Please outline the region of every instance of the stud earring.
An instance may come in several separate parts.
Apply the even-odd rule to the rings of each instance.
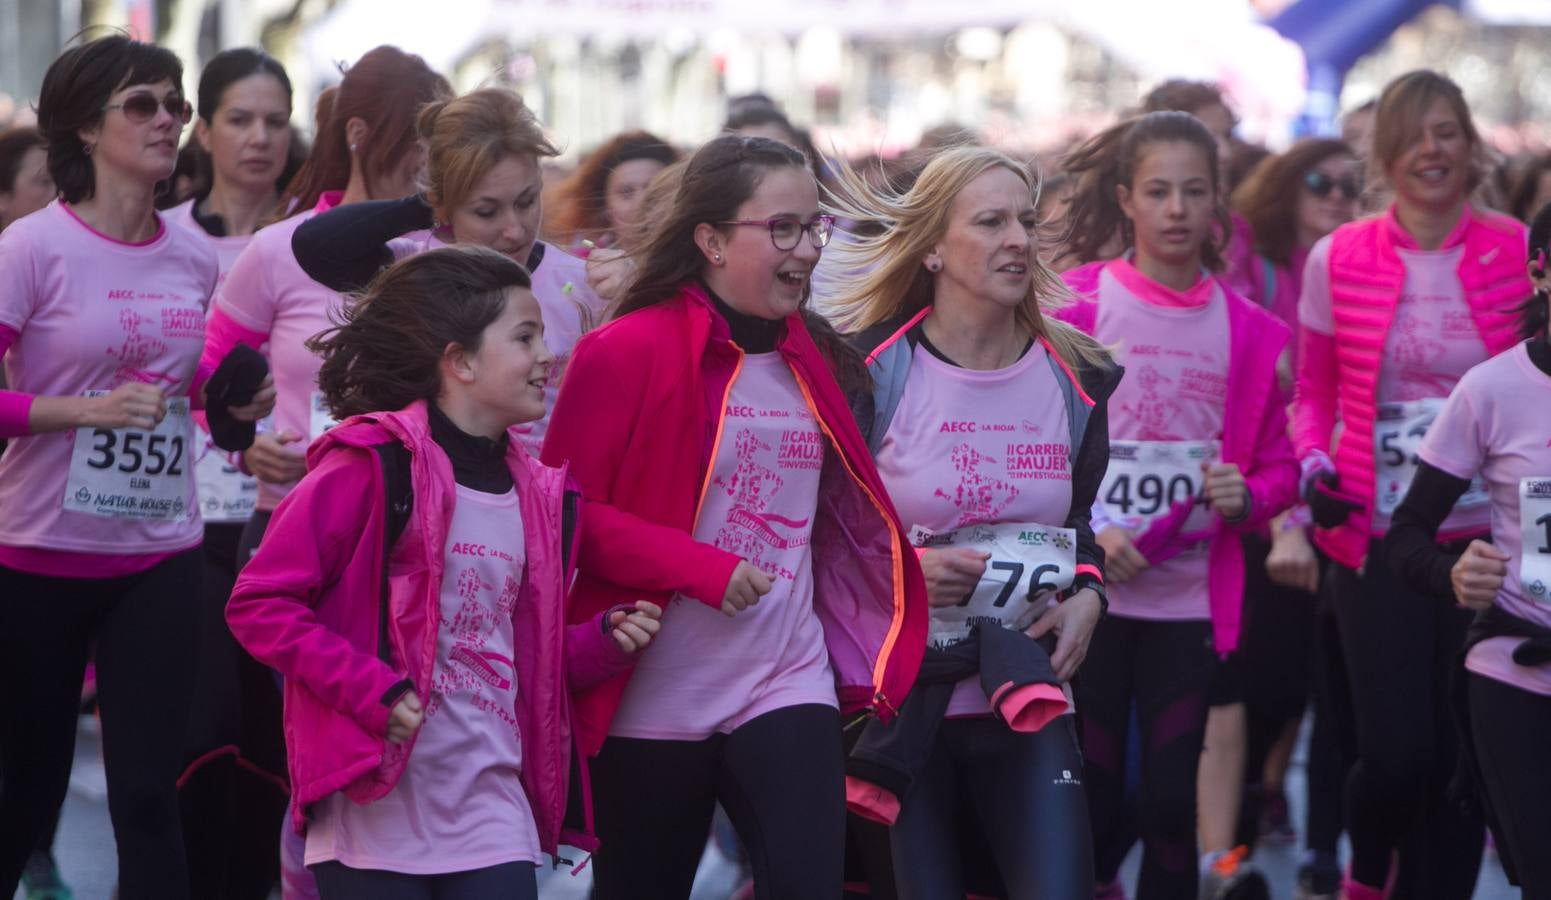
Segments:
[[[941,271],[942,265],[940,262],[934,261],[927,264],[928,270],[933,273],[937,273]]]
[[[91,155],[94,149],[94,145],[87,144],[83,146],[83,154],[87,156]]]
[[[719,253],[713,255],[713,261],[717,263],[722,262],[723,256]]]

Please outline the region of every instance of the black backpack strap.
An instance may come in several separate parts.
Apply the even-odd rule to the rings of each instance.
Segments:
[[[406,447],[395,439],[374,446],[382,468],[385,497],[384,536],[378,617],[378,655],[386,662],[390,662],[390,644],[388,632],[390,613],[389,559],[392,548],[407,526],[413,506],[411,471],[411,455]]]

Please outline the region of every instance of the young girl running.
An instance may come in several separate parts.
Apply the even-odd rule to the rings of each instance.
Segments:
[[[0,671],[11,686],[15,726],[0,730],[0,896],[14,893],[25,859],[66,795],[83,672],[89,659],[96,662],[110,812],[117,841],[120,895],[127,900],[190,896],[175,791],[192,695],[202,593],[201,522],[195,496],[190,408],[203,406],[204,385],[196,370],[204,335],[204,311],[218,274],[215,254],[199,238],[166,223],[154,211],[155,188],[174,170],[178,135],[193,113],[180,92],[182,63],[166,49],[115,35],[68,49],[48,68],[40,96],[38,122],[48,142],[48,165],[62,197],[0,233],[0,346],[10,390],[0,393],[0,435],[12,439],[0,461]],[[233,415],[250,421],[268,412],[274,395],[267,385]]]
[[[381,197],[400,197],[412,193],[424,157],[412,129],[417,108],[451,92],[448,84],[419,58],[386,45],[371,50],[347,70],[334,98],[332,112],[308,158],[278,202],[283,212],[291,217],[259,230],[235,261],[214,300],[203,366],[210,367],[240,341],[256,349],[266,345],[279,397],[272,427],[260,433],[244,456],[245,466],[259,479],[258,500],[238,547],[238,564],[245,562],[261,539],[273,510],[305,471],[303,448],[333,423],[315,383],[319,361],[304,345],[310,337],[328,328],[342,303],[340,295],[311,279],[301,269],[292,250],[292,236],[302,222],[325,210]]]
[[[491,88],[428,105],[417,119],[418,134],[428,152],[426,190],[399,200],[364,204],[324,214],[299,228],[292,243],[303,270],[320,282],[341,291],[361,289],[392,260],[449,243],[492,247],[525,266],[533,276],[535,294],[545,315],[546,341],[556,357],[551,383],[546,387],[546,409],[552,409],[575,341],[604,318],[604,303],[588,288],[585,263],[538,239],[542,214],[542,160],[558,153],[534,115],[514,92]],[[525,426],[521,441],[536,453],[541,445],[547,416]]]
[[[1316,523],[1315,542],[1333,561],[1326,578],[1336,606],[1356,717],[1359,759],[1348,780],[1347,797],[1352,859],[1345,890],[1352,900],[1376,899],[1391,880],[1393,858],[1403,839],[1418,850],[1401,860],[1395,895],[1463,900],[1474,892],[1483,828],[1445,795],[1459,739],[1448,714],[1446,685],[1469,621],[1468,611],[1426,601],[1370,555],[1372,542],[1382,537],[1415,472],[1415,449],[1463,373],[1516,342],[1513,310],[1532,290],[1525,276],[1524,225],[1469,206],[1467,195],[1477,179],[1472,160],[1480,143],[1460,88],[1441,75],[1421,70],[1391,81],[1378,102],[1372,169],[1394,192],[1394,204],[1383,214],[1344,226],[1314,245],[1307,264],[1300,303],[1302,336],[1293,432],[1305,473],[1305,492]],[[1462,552],[1470,541],[1490,532],[1490,496],[1478,485],[1464,494],[1440,530],[1444,552]]]
[[[1475,762],[1471,775],[1482,784],[1504,869],[1529,898],[1551,897],[1551,774],[1545,763],[1551,756],[1551,589],[1551,431],[1542,415],[1526,414],[1526,409],[1544,410],[1551,401],[1551,342],[1546,329],[1551,313],[1551,207],[1539,212],[1530,234],[1530,272],[1537,291],[1520,309],[1523,343],[1469,370],[1456,386],[1420,446],[1417,472],[1385,538],[1387,563],[1414,588],[1438,603],[1452,599],[1477,613],[1466,640],[1466,686],[1454,696],[1465,695]],[[1476,478],[1482,479],[1491,498],[1491,540],[1474,539],[1458,554],[1443,551],[1436,542],[1439,528]]]
[[[1109,455],[1106,403],[1121,374],[1094,340],[1044,315],[1041,306],[1066,291],[1036,255],[1035,179],[1024,165],[993,149],[965,146],[936,154],[905,193],[870,187],[854,172],[842,170],[836,215],[886,226],[874,236],[857,237],[840,256],[843,270],[866,273],[839,287],[833,308],[866,355],[875,384],[857,408],[872,410],[861,422],[882,477],[920,555],[932,610],[930,659],[972,637],[981,643],[980,664],[954,679],[922,677],[892,733],[921,729],[924,761],[894,810],[865,803],[867,814],[890,822],[894,878],[901,898],[963,897],[967,889],[984,892],[1000,878],[1001,894],[1014,897],[1092,897],[1094,869],[1080,752],[1065,685],[1077,671],[1104,606],[1103,555],[1090,530],[1090,514]],[[1044,688],[1043,701],[1014,712],[1017,695],[998,683],[985,690],[991,642],[977,621],[1029,635],[1009,655],[1046,661],[1049,678],[1023,687],[1027,696]],[[981,872],[960,858],[959,814],[967,799],[995,860],[991,872]],[[895,757],[875,750],[871,727],[851,755],[854,763]],[[1054,631],[1051,655],[1033,643]]]
[[[1294,501],[1297,477],[1275,365],[1290,336],[1287,327],[1216,279],[1225,216],[1215,140],[1202,124],[1187,113],[1157,112],[1113,126],[1073,152],[1064,165],[1078,179],[1069,213],[1071,255],[1092,261],[1111,234],[1123,234],[1126,256],[1106,262],[1091,262],[1063,275],[1082,300],[1064,316],[1116,352],[1128,373],[1110,400],[1110,462],[1099,493],[1103,521],[1095,526],[1106,556],[1111,615],[1098,625],[1077,691],[1100,890],[1111,892],[1133,828],[1124,818],[1124,753],[1133,703],[1141,726],[1140,832],[1144,845],[1139,897],[1194,897],[1197,883],[1195,777],[1206,715],[1206,694],[1219,660],[1237,647],[1244,576],[1241,533],[1263,527]]]
[[[585,492],[600,541],[612,541],[632,555],[629,565],[585,568],[570,596],[571,622],[645,594],[667,606],[662,636],[629,673],[579,695],[579,728],[594,765],[600,850],[594,865],[599,898],[687,898],[717,800],[726,808],[749,854],[758,898],[836,898],[841,894],[845,796],[839,711],[871,706],[888,718],[905,698],[924,650],[927,606],[921,572],[835,377],[866,383],[861,360],[805,307],[809,277],[832,228],[803,154],[771,139],[723,136],[708,143],[689,161],[675,199],[640,256],[641,269],[615,321],[581,339],[552,416],[543,456],[551,465],[568,461]]]
[[[539,854],[556,854],[564,827],[588,824],[565,816],[572,774],[569,691],[619,671],[656,630],[659,608],[643,601],[566,628],[562,600],[575,568],[578,500],[563,469],[545,468],[509,438],[509,428],[543,415],[543,383],[553,359],[542,340],[542,319],[525,270],[500,254],[480,249],[441,249],[406,261],[387,272],[334,330],[310,342],[323,361],[318,380],[330,410],[345,420],[309,449],[309,472],[280,508],[264,541],[239,578],[226,614],[234,633],[250,652],[285,676],[287,737],[296,826],[306,828],[306,856],[324,900],[535,898]]]

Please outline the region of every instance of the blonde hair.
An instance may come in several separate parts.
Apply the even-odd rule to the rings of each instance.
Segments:
[[[877,235],[857,234],[831,244],[826,253],[839,258],[839,286],[829,308],[841,331],[856,332],[898,316],[914,314],[934,302],[934,283],[922,260],[947,231],[952,203],[962,190],[982,174],[1001,166],[1025,183],[1031,198],[1037,202],[1039,182],[1024,163],[989,147],[966,145],[941,150],[925,166],[907,191],[871,186],[849,165],[839,163],[825,209],[838,217],[885,226]],[[1029,261],[1032,277],[1028,295],[1015,312],[1016,321],[1033,337],[1046,339],[1066,365],[1109,366],[1109,358],[1096,340],[1047,315],[1068,304],[1072,295],[1058,275],[1031,252]]]
[[[419,114],[417,124],[418,135],[427,147],[427,189],[435,206],[450,211],[462,204],[489,170],[508,157],[540,158],[557,156],[559,151],[545,134],[537,118],[516,93],[502,88],[482,88],[458,97],[429,103]]]

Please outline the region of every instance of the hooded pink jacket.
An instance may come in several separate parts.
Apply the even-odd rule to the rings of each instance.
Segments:
[[[1240,533],[1261,530],[1277,515],[1294,504],[1297,496],[1298,469],[1288,437],[1284,399],[1276,375],[1276,362],[1290,339],[1290,329],[1274,316],[1222,284],[1228,307],[1229,336],[1231,348],[1223,422],[1222,461],[1236,464],[1243,473],[1251,500],[1246,517],[1216,532],[1209,547],[1209,599],[1216,651],[1224,655],[1236,649],[1240,633],[1245,566]],[[1061,276],[1078,297],[1078,302],[1060,311],[1059,317],[1091,335],[1097,323],[1099,275],[1106,263],[1100,260],[1066,272]]]
[[[388,794],[402,774],[415,739],[396,745],[385,740],[390,709],[408,684],[427,697],[435,664],[445,543],[456,497],[451,462],[431,437],[423,401],[399,411],[353,417],[330,430],[308,448],[308,474],[281,503],[254,558],[243,568],[226,609],[232,633],[257,660],[276,669],[285,677],[285,730],[296,829],[302,830],[307,806],[338,790],[361,804]],[[562,838],[574,739],[569,691],[608,677],[629,665],[596,618],[568,628],[563,623],[565,589],[573,572],[561,543],[573,529],[566,527],[568,479],[565,469],[542,466],[514,439],[505,456],[517,489],[524,526],[527,567],[514,617],[523,785],[531,803],[543,851],[554,855]],[[386,490],[381,463],[373,447],[396,440],[410,451],[413,504],[409,521],[384,564]],[[585,767],[581,768],[585,826],[564,842],[589,849],[593,846]]]

